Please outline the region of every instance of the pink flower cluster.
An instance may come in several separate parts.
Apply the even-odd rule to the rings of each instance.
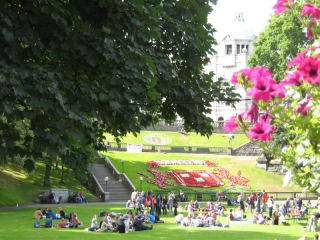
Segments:
[[[311,16],[311,17],[307,26],[307,30],[306,35],[308,39],[313,39],[317,24],[317,19],[320,19],[320,9],[313,5],[314,4],[307,3],[305,4],[304,4],[302,9],[301,16],[305,16],[306,15]],[[294,0],[278,0],[278,1],[273,7],[274,11],[275,9],[275,14],[279,14],[282,13],[288,9],[293,8],[294,6]]]
[[[247,95],[252,98],[253,102],[250,109],[236,116],[231,117],[224,126],[224,130],[228,131],[236,129],[240,126],[244,124],[245,121],[249,121],[254,124],[253,128],[247,134],[249,138],[254,139],[258,139],[262,141],[269,141],[271,137],[270,136],[275,130],[273,126],[269,125],[270,115],[266,114],[260,117],[259,116],[259,109],[257,104],[259,101],[268,102],[276,98],[281,99],[285,97],[285,93],[282,84],[278,84],[275,80],[272,79],[272,73],[265,67],[260,66],[254,68],[254,67],[247,69],[242,70],[233,74],[231,81],[233,84],[237,84],[241,86],[247,90]]]
[[[235,186],[237,184],[245,186],[250,187],[247,183],[249,182],[249,180],[241,176],[241,172],[239,170],[237,176],[233,176],[227,169],[220,167],[219,167],[215,169],[218,170],[221,177],[224,177],[228,179],[229,181],[229,186]]]

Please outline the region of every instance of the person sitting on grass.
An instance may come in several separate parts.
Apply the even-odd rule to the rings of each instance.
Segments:
[[[199,211],[200,209],[200,204],[196,199],[194,202],[194,207],[195,211]]]
[[[155,217],[151,214],[150,214],[146,211],[145,210],[144,215],[143,221],[147,223],[154,223],[155,221]]]
[[[66,226],[66,221],[65,223],[64,218],[61,218],[61,220],[58,226],[61,228],[65,228]]]
[[[139,219],[138,216],[135,216],[133,222],[133,227],[135,230],[136,231],[148,230],[152,230],[153,229],[153,225],[152,225],[149,227],[143,224],[143,220]]]
[[[52,219],[56,219],[56,214],[52,211],[53,210],[49,208],[47,214],[46,215],[47,219],[50,215],[52,218]]]
[[[47,206],[42,212],[42,215],[46,217],[46,215],[49,209],[48,208]]]
[[[164,223],[164,221],[162,220],[160,220],[160,218],[157,212],[155,212],[155,214],[154,219],[155,217],[154,223]]]
[[[88,228],[88,231],[97,231],[99,229],[97,221],[97,215],[95,214],[92,219],[90,228]]]
[[[35,212],[33,216],[34,219],[42,219],[43,218],[43,214],[42,213],[41,208],[38,208]]]
[[[181,227],[193,226],[193,215],[191,215],[193,214],[189,215],[185,218],[183,219],[181,223]]]
[[[256,209],[252,215],[252,223],[255,223],[256,224],[259,218],[259,216],[258,218],[259,213]]]
[[[267,219],[268,219],[267,216],[264,216],[262,211],[261,211],[258,216],[258,219],[257,224],[268,224]]]
[[[173,223],[178,223],[179,224],[183,221],[184,217],[183,212],[179,213],[175,218],[175,222]]]
[[[125,221],[129,219],[129,215],[127,214],[122,215],[124,216],[119,216],[117,224],[117,228],[119,232],[119,233],[123,233],[127,232],[125,230]]]
[[[52,217],[50,214],[46,219],[44,226],[46,228],[52,228]]]
[[[62,218],[66,218],[66,215],[63,209],[61,208],[63,207],[59,207],[59,211],[61,219]]]
[[[73,221],[72,219],[73,223],[72,221],[73,227],[74,228],[79,228],[80,225],[80,227],[83,226],[82,222],[79,220],[76,213],[74,213],[73,216]]]

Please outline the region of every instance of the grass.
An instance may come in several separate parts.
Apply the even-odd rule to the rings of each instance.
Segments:
[[[152,133],[154,134],[159,133],[164,134],[168,136],[172,139],[172,143],[168,145],[177,146],[191,146],[214,147],[228,147],[229,145],[228,137],[226,137],[226,134],[213,134],[209,139],[193,132],[183,135],[177,132],[151,131],[142,131],[136,138],[133,134],[129,134],[123,137],[121,143],[146,144],[150,144],[146,142],[141,138],[146,134]],[[249,141],[245,134],[235,134],[232,143],[232,147],[236,148],[240,146]],[[114,142],[113,136],[109,134],[105,134],[106,141]]]
[[[149,238],[158,239],[180,239],[182,238],[190,240],[207,239],[232,240],[237,239],[270,240],[278,239],[285,240],[297,239],[305,234],[309,239],[313,239],[314,233],[306,232],[301,232],[302,226],[295,222],[291,226],[273,225],[260,225],[243,222],[230,222],[231,228],[202,228],[192,227],[180,228],[178,224],[173,224],[174,217],[160,216],[165,223],[154,224],[154,229],[151,231],[135,231],[128,234],[123,234],[108,232],[103,233],[95,232],[84,232],[83,229],[37,228],[33,228],[34,221],[40,221],[43,225],[45,220],[35,220],[31,218],[36,208],[15,208],[17,209],[3,210],[0,211],[0,234],[2,239],[77,239],[82,240],[99,239],[106,236],[109,239],[151,239]],[[127,211],[123,204],[91,205],[86,204],[78,205],[75,204],[62,207],[66,213],[75,212],[86,228],[90,225],[93,214],[98,214],[102,211],[110,212],[123,213]],[[226,223],[226,217],[218,217],[219,222]],[[54,205],[53,210],[57,212],[58,205]],[[58,223],[60,220],[54,220],[54,223]]]
[[[51,187],[44,187],[43,182],[45,170],[45,165],[41,163],[37,163],[37,168],[35,172],[28,174],[23,171],[15,171],[11,164],[4,166],[2,171],[0,173],[0,179],[4,181],[0,185],[0,206],[8,205],[25,204],[33,202],[38,196],[42,190],[47,190],[51,188],[66,188],[70,190],[77,191],[81,191],[83,190],[88,200],[96,199],[80,182],[75,179],[71,173],[67,170],[64,171],[64,182],[62,183],[60,182],[61,176],[61,172],[60,167],[57,171],[54,167],[51,172]]]
[[[140,182],[138,172],[141,172],[148,175],[153,179],[153,175],[147,171],[148,166],[145,164],[151,160],[177,159],[194,160],[209,160],[218,163],[218,167],[226,168],[232,175],[236,175],[240,169],[242,176],[250,180],[249,184],[253,190],[259,190],[264,189],[268,192],[282,192],[301,191],[301,189],[296,187],[282,187],[282,176],[270,173],[256,167],[256,157],[240,156],[230,156],[206,154],[194,154],[172,153],[163,154],[155,153],[138,153],[116,152],[109,151],[103,153],[110,159],[117,169],[122,170],[121,158],[125,159],[124,168],[125,173],[136,187],[139,191]],[[228,180],[224,179],[225,185],[221,187],[207,188],[188,188],[180,186],[174,187],[167,185],[167,189],[161,191],[167,191],[171,190],[175,192],[179,191],[181,189],[185,192],[202,192],[224,190],[228,184]],[[174,165],[168,165],[166,166],[161,166],[157,169],[164,173],[167,170],[181,170],[185,169],[202,170],[209,167],[202,166]],[[143,190],[150,188],[156,191],[160,190],[157,186],[147,183],[144,177],[143,186]],[[213,170],[215,168],[208,168]]]

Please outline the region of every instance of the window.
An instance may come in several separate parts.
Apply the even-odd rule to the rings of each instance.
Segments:
[[[238,43],[237,48],[237,54],[240,54],[241,52],[241,47]]]
[[[232,45],[226,45],[226,53],[227,55],[231,55],[232,53]]]

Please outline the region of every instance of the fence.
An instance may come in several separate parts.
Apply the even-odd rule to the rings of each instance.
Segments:
[[[193,200],[197,200],[203,202],[214,201],[218,200],[215,192],[209,192],[205,193],[197,192],[184,192],[187,197],[188,201]],[[295,192],[267,192],[268,196],[273,196],[274,200],[278,201],[281,200],[285,200],[289,198],[293,199]],[[310,192],[298,192],[295,194],[299,194],[301,197],[301,199],[308,200],[316,200],[319,194],[318,193]],[[236,200],[239,193],[235,192],[228,192],[223,194],[227,197],[222,200],[226,201],[228,199],[234,199]],[[244,194],[245,198],[249,196],[252,192],[244,192]],[[156,193],[161,193],[163,197],[164,196],[168,194],[168,192],[158,192]]]
[[[205,147],[185,146],[164,146],[160,145],[154,146],[156,145],[143,144],[142,149],[143,152],[169,152],[190,153],[205,153],[222,154],[226,155],[231,154],[232,150],[228,147]],[[112,142],[107,146],[106,144],[106,148],[107,150],[116,151],[126,151],[127,149],[127,143],[120,143]]]

